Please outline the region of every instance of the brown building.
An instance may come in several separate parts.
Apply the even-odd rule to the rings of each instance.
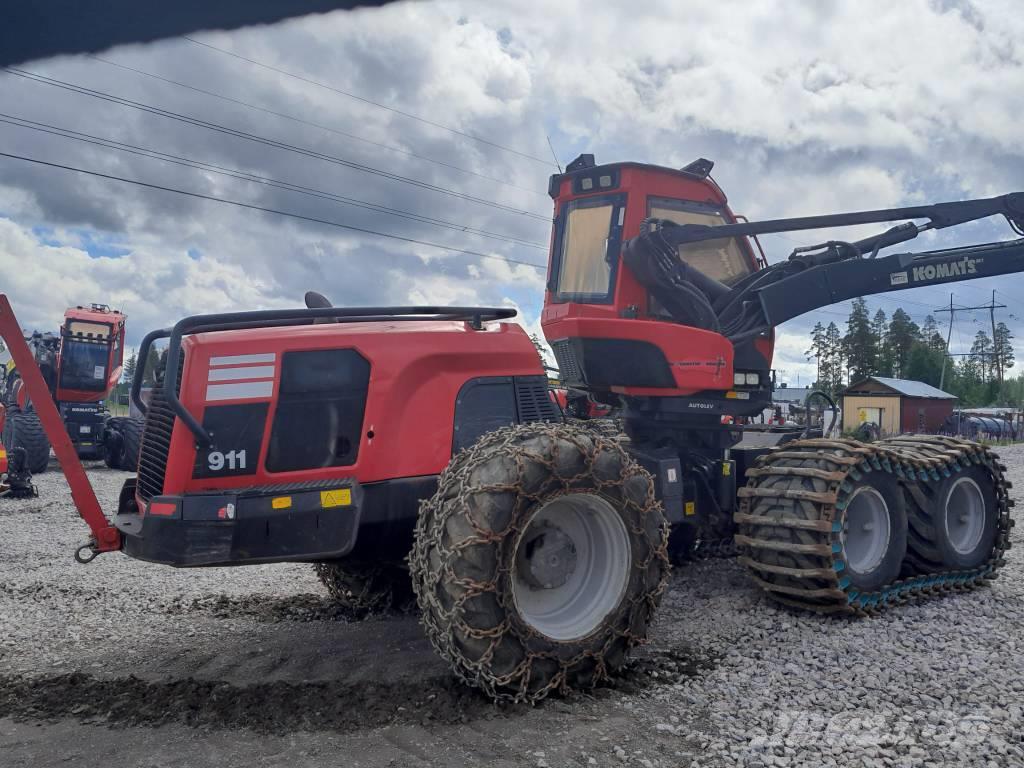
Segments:
[[[956,397],[922,382],[882,377],[869,377],[848,386],[842,397],[843,427],[844,431],[857,429],[863,423],[875,423],[884,436],[910,432],[930,433],[938,431],[946,418],[952,414]]]

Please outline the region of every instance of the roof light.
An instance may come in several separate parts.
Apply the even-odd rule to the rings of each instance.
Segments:
[[[612,186],[612,179],[610,175],[603,175],[599,177],[599,186],[603,188],[607,188]]]
[[[745,382],[745,374],[741,372],[734,373],[734,385],[739,386],[743,386]]]
[[[759,384],[760,380],[759,374],[755,372],[756,373],[745,373],[745,381],[746,385],[751,386],[756,386]]]
[[[581,188],[585,190],[591,190],[593,187],[593,178],[582,178],[581,181]]]

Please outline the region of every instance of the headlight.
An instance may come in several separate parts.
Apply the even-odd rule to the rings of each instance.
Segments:
[[[745,373],[745,381],[746,385],[751,386],[757,386],[759,383],[759,373]]]
[[[734,373],[734,386],[743,386],[745,382],[745,374],[741,372]]]

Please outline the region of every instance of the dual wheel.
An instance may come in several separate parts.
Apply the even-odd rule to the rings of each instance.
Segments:
[[[874,472],[855,483],[841,517],[839,540],[849,576],[854,587],[864,591],[876,590],[898,579],[908,565],[912,571],[923,573],[977,568],[988,560],[995,542],[998,512],[991,475],[982,467],[973,467],[954,474],[940,483],[927,498],[927,510],[905,499],[902,489],[894,478]]]

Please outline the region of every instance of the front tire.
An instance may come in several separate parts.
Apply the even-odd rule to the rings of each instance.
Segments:
[[[440,478],[437,493],[421,505],[410,566],[423,624],[431,642],[463,681],[480,688],[494,699],[535,702],[554,690],[589,689],[622,667],[631,648],[644,640],[666,584],[668,527],[648,473],[637,465],[618,442],[577,426],[534,423],[504,428],[489,434],[456,458]]]
[[[50,445],[38,416],[33,410],[23,411],[9,407],[3,431],[3,444],[9,449],[21,447],[25,449],[25,461],[28,471],[33,475],[45,472],[49,463]]]

